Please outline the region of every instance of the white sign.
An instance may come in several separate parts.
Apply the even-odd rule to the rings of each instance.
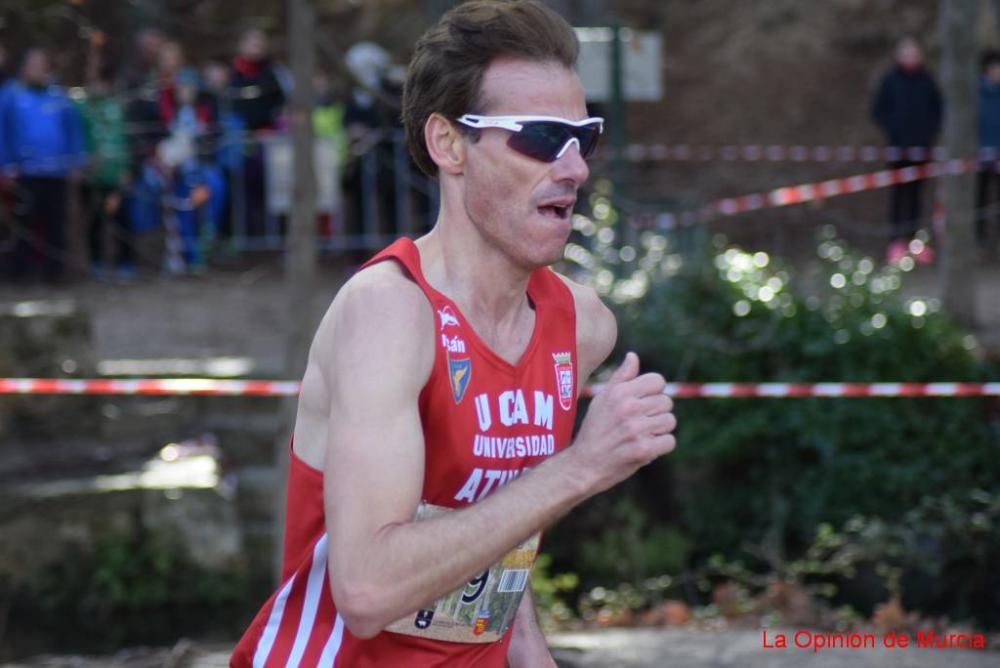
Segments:
[[[623,27],[620,31],[623,69],[623,92],[625,101],[658,101],[663,97],[661,58],[662,48],[662,36],[656,32],[642,32]],[[575,28],[580,44],[580,51],[577,67],[588,101],[606,102],[611,100],[611,52],[613,29],[605,27],[592,28]]]

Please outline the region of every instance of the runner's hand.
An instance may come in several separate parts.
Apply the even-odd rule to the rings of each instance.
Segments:
[[[639,374],[639,359],[635,353],[629,352],[622,363],[609,379],[604,388],[591,402],[572,451],[582,465],[584,475],[593,475],[592,487],[595,494],[612,486],[632,475],[637,469],[672,451],[677,443],[672,433],[676,426],[672,400],[664,394],[665,380],[659,373]]]

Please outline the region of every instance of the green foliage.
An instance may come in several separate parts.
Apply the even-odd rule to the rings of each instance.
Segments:
[[[970,398],[759,399],[677,400],[678,451],[641,471],[625,493],[649,519],[641,531],[603,506],[590,525],[614,526],[606,534],[588,534],[592,545],[579,548],[580,557],[559,564],[578,572],[586,583],[593,573],[621,579],[644,570],[642,551],[630,547],[636,536],[651,537],[657,526],[678,525],[692,545],[691,562],[697,567],[715,552],[734,559],[752,545],[773,565],[807,554],[817,527],[842,526],[855,515],[896,525],[927,497],[945,488],[959,494],[1000,481],[1000,442],[987,400]],[[881,268],[872,259],[854,256],[829,228],[818,242],[818,259],[805,270],[784,267],[766,254],[729,247],[719,238],[712,248],[680,254],[684,236],[643,232],[636,247],[623,246],[615,239],[614,211],[597,195],[593,219],[577,218],[578,242],[568,246],[567,259],[578,266],[575,278],[593,286],[611,301],[619,313],[619,351],[636,350],[645,367],[678,382],[876,382],[985,381],[990,370],[975,356],[975,341],[947,320],[934,300],[903,298],[900,287],[913,263]],[[631,564],[612,573],[601,553],[624,554]]]
[[[676,574],[685,569],[691,548],[690,542],[676,528],[665,526],[651,526],[645,512],[629,496],[623,496],[616,502],[608,522],[603,531],[581,546],[580,568],[594,579],[606,582],[637,582],[651,575]]]
[[[872,259],[854,257],[829,233],[819,246],[820,268],[812,280],[793,281],[792,274],[764,254],[719,248],[714,254],[681,258],[670,254],[668,239],[647,233],[635,272],[607,283],[608,275],[628,273],[599,242],[584,262],[583,276],[619,304],[622,348],[635,349],[645,365],[676,381],[815,382],[982,380],[983,373],[964,334],[937,312],[933,301],[904,300],[899,294],[903,271],[892,267],[877,269]],[[768,536],[779,551],[787,540],[803,545],[819,522],[841,523],[855,513],[894,518],[933,489],[984,485],[998,477],[997,448],[984,418],[985,402],[974,399],[732,399],[678,401],[680,448],[672,457],[678,476],[698,480],[698,485],[678,483],[684,523],[701,552],[732,550]],[[661,486],[669,481],[654,474],[646,483]]]
[[[101,541],[91,550],[81,550],[44,571],[15,594],[11,615],[14,628],[23,623],[35,631],[46,630],[56,633],[64,647],[78,649],[83,646],[97,651],[122,643],[167,641],[181,633],[206,628],[206,622],[221,611],[228,612],[245,604],[248,587],[245,574],[237,569],[223,574],[206,571],[195,564],[178,545],[156,544],[139,536],[112,536]]]
[[[579,601],[580,618],[587,622],[596,622],[603,625],[611,622],[626,623],[632,620],[633,613],[646,610],[665,600],[665,595],[675,584],[674,579],[667,575],[647,578],[637,582],[624,582],[612,587],[596,586],[583,593]]]
[[[972,619],[990,628],[1000,628],[1000,578],[996,566],[1000,561],[1000,492],[995,487],[991,493],[981,489],[926,498],[889,529],[891,551],[887,554],[891,565],[902,570],[901,586],[904,604],[929,613],[947,614],[954,619]]]
[[[539,617],[544,629],[551,630],[573,619],[574,613],[566,601],[570,594],[576,590],[579,584],[579,579],[574,573],[568,573],[550,574],[552,556],[544,553],[538,556],[532,572],[532,590]]]
[[[945,615],[958,622],[974,621],[986,627],[1000,627],[1000,582],[994,568],[1000,557],[1000,493],[973,489],[965,493],[926,497],[896,521],[854,515],[839,530],[826,523],[820,524],[809,546],[798,558],[785,562],[767,562],[764,569],[740,559],[728,560],[718,553],[709,558],[696,574],[702,589],[708,590],[712,580],[724,579],[739,583],[749,591],[760,592],[773,580],[795,583],[816,596],[859,606],[865,614],[870,614],[874,605],[899,594],[904,608],[927,616]]]

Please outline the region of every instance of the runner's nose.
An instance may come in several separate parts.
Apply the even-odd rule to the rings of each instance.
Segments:
[[[553,162],[554,180],[559,181],[570,181],[579,186],[589,178],[589,167],[580,152],[579,140],[572,138],[562,150],[560,156]]]

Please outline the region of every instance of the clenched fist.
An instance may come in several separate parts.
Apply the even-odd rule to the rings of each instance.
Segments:
[[[607,382],[603,390],[592,400],[572,449],[582,467],[581,475],[592,477],[591,483],[594,495],[629,477],[639,468],[674,449],[676,442],[672,433],[676,426],[672,400],[663,391],[666,383],[663,377],[656,373],[639,374],[639,359],[635,353],[629,352],[622,363]]]

